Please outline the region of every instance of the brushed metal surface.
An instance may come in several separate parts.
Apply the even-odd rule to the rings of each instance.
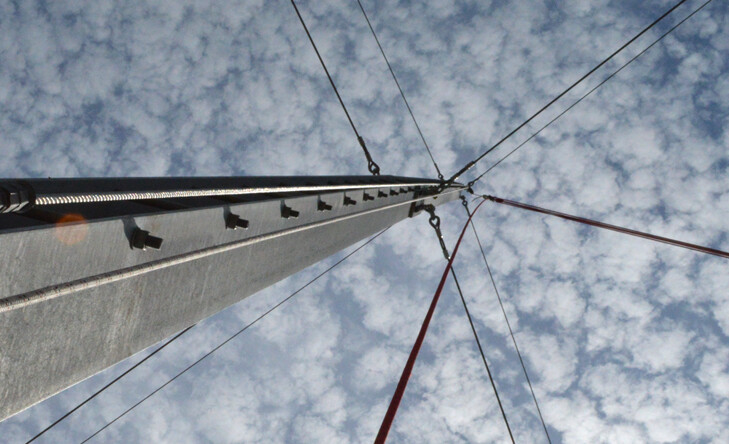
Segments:
[[[191,210],[177,210],[151,215],[108,219],[0,233],[0,299],[50,286],[256,236],[306,225],[310,228],[118,281],[76,292],[0,314],[0,419],[4,419],[213,314],[274,283],[335,253],[348,246],[408,217],[410,205],[391,206],[413,199],[413,191],[364,202],[361,190],[260,201]],[[129,237],[134,228],[140,228],[164,239],[162,250],[143,250],[131,249]],[[231,211],[249,221],[248,230],[226,230],[226,217]],[[438,205],[458,198],[459,191],[434,199],[428,198],[423,201]],[[300,212],[299,218],[282,218],[280,209],[284,204]],[[317,211],[319,198],[332,205],[332,211]],[[347,215],[352,216],[324,226],[315,223]],[[357,201],[356,205],[343,206],[345,195]],[[366,211],[390,206],[378,212]]]

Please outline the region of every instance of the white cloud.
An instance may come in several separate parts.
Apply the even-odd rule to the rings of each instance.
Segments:
[[[0,5],[0,175],[55,177],[162,175],[364,174],[364,157],[288,2],[19,2]],[[728,426],[729,279],[725,261],[488,203],[475,220],[554,442],[726,442]],[[422,216],[396,226],[377,241],[97,438],[106,442],[361,442],[373,439],[445,263],[434,235]],[[728,250],[726,228],[729,194],[726,124],[729,120],[726,5],[716,1],[484,178],[476,190]],[[664,2],[428,2],[365,1],[366,7],[442,171],[448,175],[493,143],[668,7]],[[448,282],[392,432],[393,442],[499,442],[507,437],[455,289]],[[299,4],[353,118],[384,173],[433,177],[434,171],[355,2],[303,2]],[[264,291],[196,327],[186,338],[50,432],[45,442],[77,441],[312,276],[323,264]],[[540,442],[544,439],[497,302],[470,232],[455,266],[519,442]],[[20,442],[131,363],[126,362],[0,424],[0,436]],[[479,172],[516,146],[609,72],[603,69],[478,165]],[[447,243],[451,249],[465,214],[458,203],[439,208]],[[625,61],[661,32],[655,29],[618,59]],[[671,24],[699,3],[681,6]]]

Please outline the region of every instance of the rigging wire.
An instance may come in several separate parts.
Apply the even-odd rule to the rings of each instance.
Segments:
[[[375,444],[384,444],[387,438],[413,369],[416,360],[423,343],[428,328],[449,273],[467,228],[467,223],[463,228],[453,250],[453,253],[449,260],[443,273],[419,332],[402,373],[399,381],[381,425],[375,440]],[[485,201],[484,199],[476,208],[473,213],[474,215]]]
[[[462,291],[454,269],[455,268],[451,268],[451,272],[464,308],[475,339],[490,381],[493,390],[506,427],[512,444],[515,444],[514,437],[503,406],[495,384],[495,382],[490,370],[480,341],[472,318]]]
[[[455,271],[454,267],[451,267],[451,272],[466,314],[478,348],[489,379],[510,438],[512,443],[515,444],[515,440],[496,386],[482,346],[469,309]],[[448,262],[451,256],[446,246],[440,227],[440,218],[435,215],[435,207],[432,205],[423,208],[430,213],[430,218],[429,223],[434,228],[442,249],[443,255]]]
[[[633,236],[657,242],[680,247],[724,258],[729,260],[729,252],[719,250],[699,245],[638,231],[585,218],[567,214],[531,205],[492,196],[484,195],[484,199],[497,203],[557,217],[568,220]]]
[[[386,55],[378,37],[360,0],[356,0],[362,12],[369,28],[385,61],[393,79],[398,89],[408,111],[420,137],[437,172],[439,179],[443,181],[444,177],[437,163],[416,119],[402,88],[396,76],[388,58]]]
[[[54,427],[76,411],[90,401],[113,385],[142,364],[190,330],[195,325],[193,325],[183,330],[156,349],[148,355],[135,364],[98,390],[94,393],[62,416],[54,422],[45,428],[25,443],[27,444],[31,443]]]
[[[388,227],[372,237],[319,274],[304,285],[282,300],[232,335],[179,372],[160,386],[110,421],[91,435],[84,439],[81,444],[86,443],[121,418],[138,406],[153,396],[195,366],[210,356],[229,342],[238,336],[285,303],[323,276],[386,232],[391,227]]]
[[[625,68],[636,60],[680,26],[696,14],[714,0],[707,0],[683,19],[655,40],[648,46],[625,63],[619,68],[590,90],[558,115],[551,120],[528,138],[492,165],[475,179],[469,183],[471,186],[480,180],[484,176],[526,144],[540,134],[544,130],[551,125],[565,114],[618,74]]]
[[[350,124],[365,155],[368,163],[368,170],[374,175],[380,175],[380,167],[375,163],[370,154],[363,138],[359,133],[344,103],[320,53],[298,8],[294,0],[290,0],[311,44],[321,64],[332,87]]]
[[[475,166],[478,162],[529,123],[535,118],[574,88],[621,52],[636,40],[651,29],[670,14],[688,0],[679,0],[678,2],[650,24],[607,57],[545,105],[492,146],[480,155],[474,160],[469,162],[465,166],[446,181],[446,184],[451,184],[463,174]]]
[[[504,305],[488,262],[486,258],[485,253],[473,221],[471,219],[470,224],[476,239],[484,261],[487,270],[498,300],[502,312],[518,357],[536,408],[547,439],[550,444],[552,442],[544,419],[535,394],[528,372],[516,341],[515,336],[506,312]],[[464,198],[463,205],[468,215],[471,215],[467,205],[467,202]]]

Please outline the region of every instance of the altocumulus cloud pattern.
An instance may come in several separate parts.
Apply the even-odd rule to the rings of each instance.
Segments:
[[[366,174],[366,163],[288,0],[260,1],[32,1],[0,2],[0,176],[61,177],[165,175]],[[555,443],[729,442],[729,274],[725,260],[488,204],[475,220]],[[373,440],[444,264],[437,240],[424,218],[400,224],[293,300],[97,437],[96,442],[367,442]],[[715,1],[484,178],[476,190],[725,250],[729,209],[729,41],[728,2]],[[368,1],[363,1],[440,167],[447,176],[488,147],[669,7],[668,1]],[[392,442],[505,442],[508,438],[454,287],[448,283],[390,436]],[[361,134],[385,174],[434,177],[434,170],[355,1],[300,1],[299,6]],[[142,367],[47,434],[40,442],[79,442],[221,340],[332,263],[337,256],[304,271],[203,322]],[[545,438],[474,239],[467,238],[455,263],[518,442],[542,442]],[[0,424],[3,442],[23,442],[140,358],[145,351]],[[481,172],[701,3],[692,0],[485,160]],[[445,239],[451,246],[466,215],[457,203],[440,209]]]

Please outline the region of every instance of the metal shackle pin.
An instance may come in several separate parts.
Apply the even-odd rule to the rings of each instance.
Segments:
[[[249,225],[249,221],[241,218],[237,214],[230,213],[226,218],[226,228],[235,230],[239,228],[244,229],[248,229]]]
[[[164,239],[154,236],[150,235],[149,231],[143,230],[136,228],[133,233],[132,238],[132,247],[138,249],[145,250],[149,249],[160,250],[163,240]]]

